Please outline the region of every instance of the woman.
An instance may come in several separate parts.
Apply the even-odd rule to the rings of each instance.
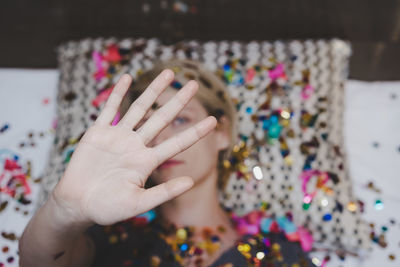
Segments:
[[[281,266],[285,264],[312,265],[298,244],[286,242],[278,232],[263,239],[239,235],[228,213],[223,210],[218,201],[218,188],[224,185],[226,178],[220,171],[219,163],[228,156],[235,137],[235,114],[222,82],[196,62],[185,60],[175,60],[157,64],[155,68],[141,76],[138,82],[123,100],[131,82],[130,75],[123,75],[115,87],[104,108],[93,126],[85,133],[73,155],[67,169],[48,200],[35,215],[26,228],[20,242],[21,266],[114,266],[245,266],[249,263],[256,266]],[[122,118],[116,125],[111,125],[120,107]],[[197,96],[191,99],[198,90]]]

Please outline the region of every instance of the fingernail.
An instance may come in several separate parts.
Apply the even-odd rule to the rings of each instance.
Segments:
[[[190,86],[194,89],[192,90],[197,90],[199,86],[198,87],[198,83],[194,80],[191,80],[192,85]]]
[[[165,80],[169,80],[172,79],[172,78],[174,74],[172,70],[168,69],[164,70],[165,73],[163,74],[165,79]]]
[[[206,119],[208,120],[208,124],[213,126],[214,127],[215,127],[217,123],[217,119],[213,116],[210,116]]]
[[[130,82],[130,75],[126,73],[125,75],[124,73],[121,80],[123,81],[121,82],[128,83]]]

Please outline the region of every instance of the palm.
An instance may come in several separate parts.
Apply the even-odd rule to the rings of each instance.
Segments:
[[[97,173],[98,177],[109,176],[106,172],[119,172],[129,177],[131,181],[143,188],[146,179],[157,166],[157,157],[154,150],[148,148],[139,135],[132,131],[122,128],[118,128],[110,126],[93,126],[82,139],[80,146],[82,147],[80,153],[86,153],[93,165],[93,167],[90,171]]]
[[[124,94],[129,86],[129,81],[120,80],[116,86],[104,109],[94,125],[85,133],[76,149],[64,175],[54,192],[59,201],[67,204],[69,208],[73,210],[78,219],[103,224],[112,224],[139,214],[180,194],[191,187],[192,181],[188,178],[178,178],[150,189],[144,189],[144,185],[148,177],[155,168],[164,161],[190,146],[212,129],[215,125],[215,120],[207,119],[194,127],[154,147],[147,147],[148,143],[164,128],[190,99],[196,90],[196,86],[184,88],[172,100],[159,110],[144,124],[136,131],[132,131],[133,126],[137,125],[156,98],[168,84],[168,79],[162,78],[163,72],[135,102],[117,126],[111,126],[110,122],[114,116]],[[135,105],[139,100],[139,104]]]
[[[115,220],[119,221],[127,218],[131,212],[140,209],[133,204],[137,204],[146,179],[157,165],[151,150],[146,147],[138,135],[131,131],[124,129],[99,126],[93,126],[84,137],[78,148],[74,157],[88,159],[83,167],[81,161],[75,163],[71,161],[71,168],[75,168],[80,172],[82,176],[70,176],[77,178],[76,181],[70,180],[74,188],[77,183],[85,193],[84,197],[81,199],[83,207],[87,209],[84,213],[89,213],[92,218],[96,221],[106,224],[111,223]]]

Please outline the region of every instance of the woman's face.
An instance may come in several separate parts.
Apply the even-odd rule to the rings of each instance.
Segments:
[[[187,149],[160,165],[154,172],[152,176],[153,182],[158,184],[180,176],[189,176],[193,178],[195,185],[208,176],[213,170],[216,171],[218,160],[218,153],[229,146],[229,139],[227,133],[221,130],[214,129],[209,134]],[[152,141],[150,145],[154,146],[196,124],[208,116],[208,112],[194,96],[186,106],[164,130]],[[168,88],[158,97],[156,103],[160,106],[164,105],[172,96],[176,94],[176,90]],[[149,117],[154,111],[150,111],[146,116],[145,119]]]

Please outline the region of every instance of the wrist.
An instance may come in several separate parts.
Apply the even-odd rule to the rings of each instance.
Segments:
[[[79,211],[75,209],[65,201],[57,197],[53,191],[46,202],[42,208],[44,213],[46,217],[52,221],[57,225],[64,228],[74,228],[83,230],[87,228],[93,224],[89,219],[83,218],[83,216],[79,215]]]

